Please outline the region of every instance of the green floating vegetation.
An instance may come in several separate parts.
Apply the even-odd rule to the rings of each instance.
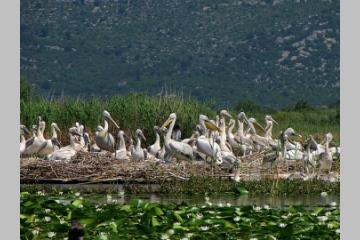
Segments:
[[[197,207],[184,204],[162,204],[145,202],[135,199],[128,204],[119,204],[109,196],[104,204],[95,204],[84,197],[80,193],[70,194],[59,193],[55,194],[47,194],[40,192],[33,194],[21,191],[20,206],[21,239],[66,239],[71,220],[79,220],[85,229],[85,239],[113,240],[118,239],[340,239],[340,212],[338,207],[307,209],[300,207],[292,207],[284,209],[273,209],[268,206],[248,206],[214,205],[208,201],[202,206]]]

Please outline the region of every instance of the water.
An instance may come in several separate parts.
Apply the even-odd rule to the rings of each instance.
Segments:
[[[142,194],[123,194],[123,186],[120,184],[90,184],[86,185],[72,184],[50,184],[42,185],[21,185],[21,190],[24,191],[29,187],[38,190],[55,188],[59,191],[66,189],[70,189],[82,192],[82,195],[88,199],[97,203],[100,203],[108,201],[108,195],[111,195],[111,201],[115,200],[119,203],[128,203],[133,199],[137,198],[149,202],[154,202],[166,204],[171,203],[179,204],[183,202],[190,205],[203,205],[205,202],[205,195],[201,194],[158,194],[154,193]],[[209,195],[210,202],[217,205],[220,204],[226,205],[228,203],[234,206],[255,205],[259,206],[268,205],[272,208],[285,208],[291,206],[302,206],[311,208],[316,207],[323,206],[325,207],[335,203],[339,206],[340,200],[340,194],[327,194],[327,196],[322,196],[319,194],[308,195],[304,194],[293,194],[285,196],[273,196],[270,194],[246,195],[241,196],[229,193],[218,193]],[[155,185],[147,187],[154,190],[158,187]]]

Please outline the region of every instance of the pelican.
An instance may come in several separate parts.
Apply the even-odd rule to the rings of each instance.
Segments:
[[[333,159],[332,154],[329,148],[329,144],[332,140],[333,139],[333,135],[331,133],[327,133],[325,136],[325,151],[320,156],[320,171],[324,171],[325,170],[326,172],[330,173]]]
[[[194,159],[193,149],[190,145],[171,139],[172,132],[177,118],[176,113],[170,113],[169,117],[161,127],[161,133],[163,134],[164,138],[165,151],[164,160],[169,162],[171,158],[174,154],[178,154],[183,155],[191,159]]]
[[[20,135],[21,139],[20,144],[20,155],[22,155],[25,150],[26,146],[26,141],[25,134],[31,135],[30,131],[27,129],[25,125],[20,125]]]
[[[292,128],[288,128],[283,132],[281,133],[280,140],[282,144],[283,151],[282,156],[286,158],[284,159],[294,159],[299,160],[303,159],[303,154],[300,149],[296,148],[290,148],[289,150],[289,146],[292,146],[288,143],[291,143],[290,137],[297,136],[301,138],[302,138],[302,136],[296,133],[294,129]],[[292,145],[296,146],[293,144],[292,144]]]
[[[143,134],[143,132],[139,129],[137,129],[135,135],[136,144],[134,148],[132,148],[131,154],[131,158],[134,160],[143,160],[147,159],[147,152],[145,149],[141,148],[141,138],[145,141],[147,140]]]
[[[217,125],[221,131],[219,132],[220,140],[220,146],[222,151],[231,152],[232,152],[231,145],[227,143],[226,128],[226,118],[224,117],[228,117],[231,119],[232,117],[228,112],[227,110],[221,110],[220,113],[220,117],[218,125]]]
[[[205,129],[204,134],[198,137],[196,144],[197,149],[199,152],[204,154],[212,159],[216,160],[217,163],[220,164],[223,162],[221,155],[221,150],[220,146],[216,143],[214,138],[212,138],[210,133],[209,136],[210,136],[208,139],[205,135],[208,130],[212,131],[216,131],[220,132],[221,130],[213,123],[209,120],[207,116],[201,114],[199,117],[199,121],[201,126]]]
[[[220,150],[221,154],[221,161],[222,159],[221,165],[223,165],[227,167],[231,167],[236,166],[240,163],[240,160],[236,158],[236,157],[232,152]],[[221,147],[221,138],[219,135],[216,140],[216,141]]]
[[[249,149],[251,153],[251,149],[252,149],[251,145],[242,144],[238,142],[238,141],[235,137],[232,131],[235,125],[235,120],[230,118],[229,125],[227,132],[227,139],[230,145],[233,149],[239,149],[242,151],[243,155],[244,156],[245,156],[248,149]],[[249,142],[252,143],[251,139]]]
[[[159,128],[158,126],[154,126],[154,128],[153,128],[156,138],[156,139],[153,145],[149,146],[147,150],[149,151],[147,152],[153,155],[156,156],[156,155],[161,149],[160,141]]]
[[[264,128],[257,122],[255,118],[251,118],[247,120],[248,126],[248,132],[250,135],[254,145],[258,152],[259,151],[264,149],[268,149],[270,145],[269,142],[268,138],[261,136],[257,134],[257,131],[261,131],[263,133],[265,132]]]
[[[45,156],[53,152],[61,147],[61,145],[58,140],[57,137],[57,131],[61,132],[57,124],[56,123],[52,123],[51,126],[51,131],[52,135],[51,139],[49,139],[45,140],[38,151],[38,155]]]
[[[76,155],[76,153],[82,149],[82,145],[81,144],[76,136],[81,137],[79,136],[80,134],[76,131],[71,131],[71,127],[69,133],[70,141],[70,145],[63,147],[55,151],[47,156],[46,159],[51,160],[71,160],[72,157]]]
[[[96,129],[98,130],[95,139],[95,141],[97,145],[100,149],[106,150],[112,152],[116,151],[115,150],[115,142],[114,138],[108,131],[109,126],[108,121],[110,121],[115,125],[118,130],[119,128],[119,127],[115,121],[113,119],[110,114],[110,113],[105,110],[103,113],[104,125],[104,127]]]
[[[265,118],[266,123],[267,125],[266,124],[265,130],[264,137],[268,137],[268,138],[272,139],[272,132],[273,124],[275,123],[277,125],[279,124],[273,119],[271,115],[266,115]]]
[[[131,155],[131,153],[127,151],[124,136],[126,136],[126,134],[121,130],[118,132],[117,139],[118,137],[118,147],[116,151],[113,155],[116,159],[123,160],[128,160]]]
[[[171,138],[177,141],[181,141],[181,131],[178,125],[175,125],[173,130]]]
[[[319,156],[318,154],[317,156],[315,151],[312,152],[312,150],[316,150],[317,148],[317,144],[312,135],[310,135],[308,139],[307,139],[305,143],[305,147],[306,151],[303,156],[304,164],[305,169],[307,174],[311,173],[310,172],[310,168],[312,169],[312,173],[314,173],[315,170],[317,165],[317,161]]]
[[[253,143],[252,139],[244,134],[244,123],[248,123],[248,120],[245,113],[244,112],[240,112],[237,117],[238,129],[235,137],[233,138],[239,143],[240,143],[244,151],[244,157],[248,149],[250,152],[251,155],[252,153],[253,146],[252,148]]]
[[[37,128],[37,132],[36,136],[26,141],[26,147],[23,153],[23,155],[30,155],[38,153],[39,150],[44,142],[46,141],[44,137],[44,133],[45,127],[46,125],[44,121],[41,121],[41,117],[39,117],[39,122]]]

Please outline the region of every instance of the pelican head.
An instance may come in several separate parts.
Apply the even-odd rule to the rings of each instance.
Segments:
[[[161,127],[162,128],[168,128],[174,120],[175,122],[176,120],[176,113],[171,113],[168,118],[165,122]]]
[[[239,120],[243,120],[247,119],[246,114],[244,112],[240,112],[237,117],[238,117]]]
[[[25,125],[20,125],[20,133],[22,134],[26,134],[31,135],[30,131],[29,131]]]
[[[105,120],[111,121],[116,127],[117,128],[119,129],[119,126],[118,125],[113,119],[108,111],[104,110],[103,112],[103,116]]]
[[[220,112],[220,116],[224,117],[225,116],[231,118],[232,118],[232,117],[227,110],[221,110]]]
[[[139,137],[143,138],[144,141],[146,141],[146,139],[141,129],[137,129],[136,132],[136,136]]]
[[[51,127],[55,129],[59,132],[61,132],[61,131],[58,126],[56,122],[55,124],[54,121],[51,125]]]
[[[287,128],[284,132],[284,136],[285,135],[288,137],[294,136],[298,136],[299,138],[303,138],[302,137],[301,135],[296,133],[294,129],[290,127],[291,128]]]
[[[333,136],[330,132],[326,134],[325,137],[326,141],[330,143],[332,141],[333,137]]]
[[[217,131],[221,132],[220,128],[216,126],[216,125],[214,121],[210,121],[206,115],[201,114],[200,113],[199,118],[200,123],[203,123],[206,128],[213,131]]]
[[[77,131],[76,127],[71,127],[73,128],[69,128],[69,134],[72,136],[81,136],[81,134]]]
[[[273,119],[271,115],[266,115],[265,118],[266,121],[269,121],[273,122],[277,125],[279,124]]]
[[[235,120],[234,119],[230,119],[229,124],[229,126],[233,126],[235,124]]]

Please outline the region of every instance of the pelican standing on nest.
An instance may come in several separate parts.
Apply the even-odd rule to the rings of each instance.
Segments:
[[[223,161],[221,153],[221,149],[219,145],[212,136],[211,132],[216,131],[221,132],[220,128],[217,127],[214,123],[209,120],[207,116],[200,114],[199,119],[200,125],[203,127],[204,131],[202,135],[198,137],[196,144],[197,149],[199,152],[204,154],[211,159],[211,170],[213,175],[213,165],[214,159],[218,165],[223,163]],[[209,138],[205,136],[207,132],[208,130],[211,134],[208,134]]]
[[[60,148],[61,146],[60,142],[58,140],[57,135],[57,131],[60,132],[61,132],[57,124],[56,123],[52,123],[51,126],[51,131],[52,135],[51,139],[48,139],[44,141],[38,152],[38,155],[45,156],[46,156],[51,153]]]
[[[98,130],[95,139],[95,141],[97,145],[100,149],[105,150],[112,152],[116,151],[115,150],[115,140],[113,136],[108,132],[109,128],[108,120],[109,121],[110,121],[115,125],[118,130],[119,128],[119,127],[115,121],[114,121],[109,112],[105,110],[103,113],[104,125],[104,127],[96,129]]]
[[[27,129],[25,125],[20,125],[20,140],[21,138],[20,145],[20,155],[22,155],[25,150],[26,146],[26,141],[25,134],[31,135],[30,131]]]
[[[282,156],[286,159],[290,159],[299,160],[303,159],[303,153],[301,150],[297,149],[289,148],[289,146],[296,146],[292,143],[291,137],[297,136],[298,137],[301,139],[303,137],[299,134],[297,134],[293,128],[288,128],[283,132],[281,133],[280,138],[281,143],[282,147]]]
[[[118,147],[116,151],[112,156],[119,160],[127,160],[130,158],[131,154],[126,148],[126,145],[124,137],[125,136],[127,137],[125,133],[121,130],[118,133],[117,137],[118,141],[117,140],[118,146]]]
[[[327,133],[325,136],[325,150],[320,156],[320,166],[319,171],[325,171],[328,173],[330,173],[332,165],[333,157],[332,158],[332,153],[329,148],[329,144],[332,140],[333,139],[333,135],[331,133]]]
[[[69,160],[74,156],[75,156],[77,152],[81,150],[83,147],[77,137],[80,137],[80,135],[77,131],[73,131],[75,130],[71,128],[69,129],[70,145],[63,147],[55,151],[47,156],[46,159],[51,160]]]
[[[147,159],[147,151],[141,147],[141,137],[145,142],[146,140],[146,139],[141,129],[137,129],[135,134],[135,138],[136,144],[134,148],[132,148],[131,154],[131,158],[134,160],[143,160]]]
[[[23,153],[25,155],[32,155],[38,153],[38,152],[42,145],[45,141],[44,134],[46,124],[44,121],[43,122],[39,116],[39,122],[37,128],[37,132],[36,136],[26,141],[26,147]]]
[[[171,113],[168,118],[165,122],[161,127],[161,131],[164,136],[164,140],[165,150],[164,160],[168,162],[171,161],[171,157],[175,154],[179,154],[188,157],[186,158],[194,159],[193,148],[189,145],[185,143],[177,141],[171,138],[173,129],[175,125],[176,121],[177,118],[176,113]]]
[[[245,135],[244,130],[244,123],[248,124],[248,120],[245,113],[244,112],[240,112],[237,117],[238,129],[234,138],[236,142],[238,142],[241,146],[242,151],[243,149],[243,156],[245,156],[248,151],[250,155],[251,153],[252,155],[253,143],[253,142],[251,138]]]
[[[161,149],[160,141],[159,128],[158,126],[154,126],[154,128],[153,128],[156,138],[156,139],[153,145],[149,146],[148,149],[148,153],[153,154],[151,155],[156,156],[157,154]]]
[[[228,152],[232,152],[231,146],[227,143],[226,128],[226,117],[232,119],[232,117],[228,112],[227,110],[221,110],[220,113],[220,117],[218,125],[217,125],[221,131],[219,132],[220,140],[220,147],[222,151]]]

